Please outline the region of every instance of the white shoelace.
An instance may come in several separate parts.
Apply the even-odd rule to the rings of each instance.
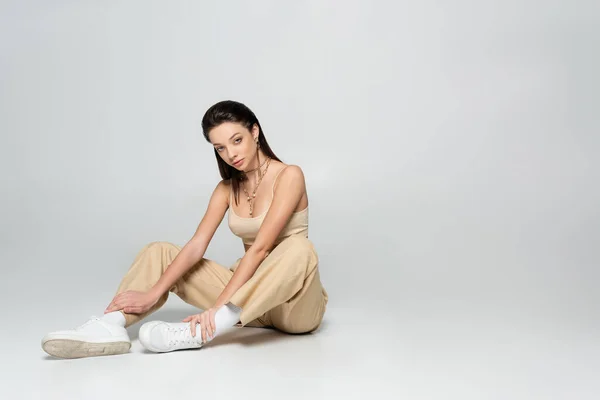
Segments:
[[[189,326],[184,328],[182,327],[167,327],[167,334],[168,346],[192,345],[194,346],[202,344],[202,340],[200,331],[198,328],[196,333],[196,337],[193,337],[191,333],[191,329]]]

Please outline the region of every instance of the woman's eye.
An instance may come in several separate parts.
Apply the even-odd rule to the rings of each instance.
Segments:
[[[215,149],[218,151],[219,153],[222,149],[222,147],[219,147]]]
[[[240,138],[236,138],[237,139],[233,142],[235,143],[237,143],[241,142],[242,139]]]

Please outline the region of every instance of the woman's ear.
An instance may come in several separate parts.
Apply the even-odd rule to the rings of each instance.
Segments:
[[[253,140],[255,141],[257,140],[260,132],[259,128],[257,124],[254,124],[252,128],[251,134],[252,132]]]

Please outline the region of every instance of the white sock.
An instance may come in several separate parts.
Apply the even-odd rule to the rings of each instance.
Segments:
[[[107,322],[113,324],[120,326],[125,327],[126,321],[124,315],[119,311],[115,311],[103,315],[102,319]]]
[[[214,333],[213,338],[228,331],[232,330],[235,325],[240,321],[240,317],[242,309],[230,303],[227,303],[216,312],[215,317],[215,322],[216,330]],[[200,327],[198,324],[198,330]]]

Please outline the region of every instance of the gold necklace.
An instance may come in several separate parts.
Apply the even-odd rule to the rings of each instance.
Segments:
[[[254,200],[255,198],[256,192],[263,178],[266,174],[271,160],[271,158],[268,158],[266,162],[266,167],[263,173],[259,174],[259,179],[257,184],[253,191],[252,196],[247,192],[246,188],[242,185],[242,188],[245,193],[246,194],[250,209],[249,213],[251,218],[253,215]]]
[[[245,176],[246,175],[251,172],[255,171],[260,168],[269,160],[271,159],[268,157],[267,156],[267,160],[266,160],[258,167],[254,169],[247,171],[244,172]]]

